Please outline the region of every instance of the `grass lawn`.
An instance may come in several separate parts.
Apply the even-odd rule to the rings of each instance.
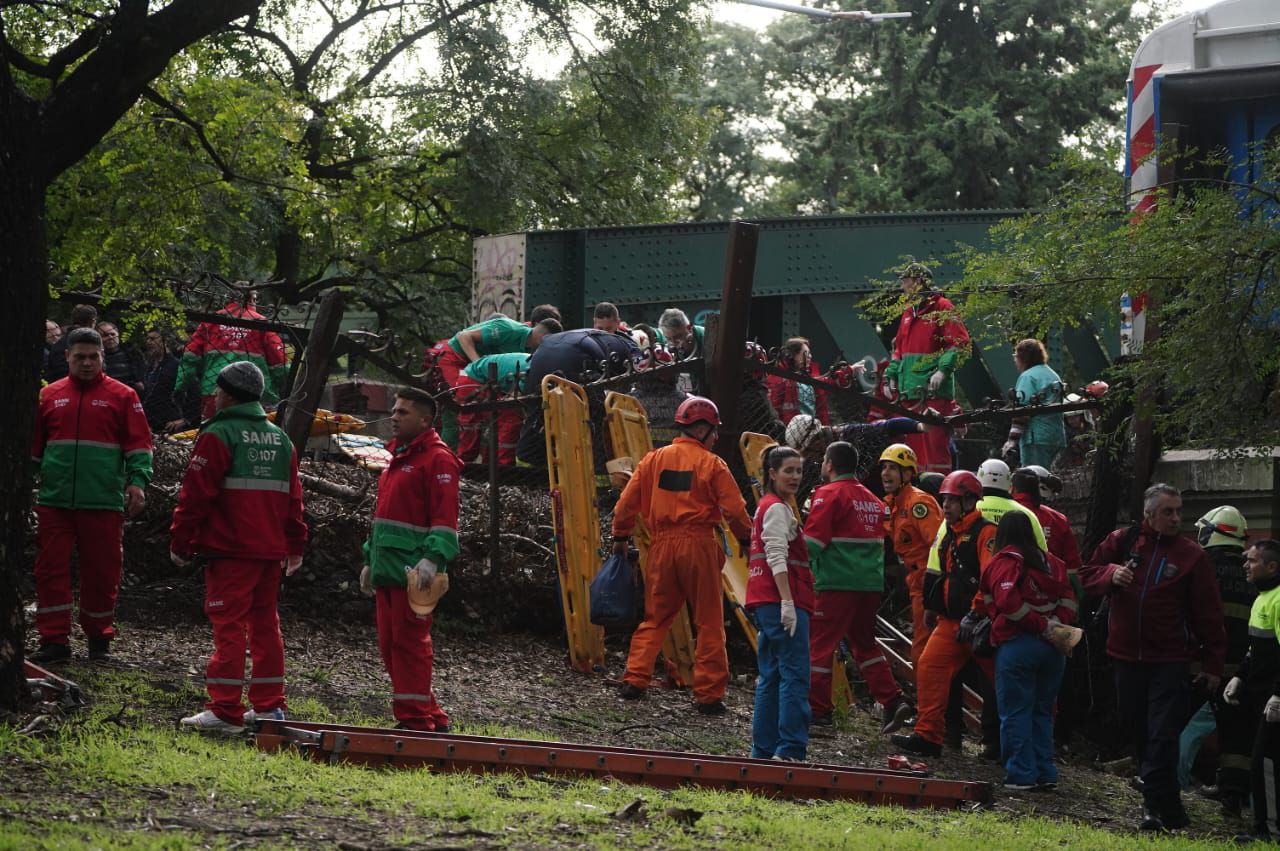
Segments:
[[[0,725],[0,849],[65,848],[139,848],[338,847],[343,848],[460,847],[909,848],[949,849],[1215,847],[1212,842],[1175,837],[1151,838],[1043,818],[1003,814],[918,811],[844,803],[775,801],[743,793],[721,793],[692,789],[666,791],[611,782],[373,770],[310,762],[292,754],[264,755],[239,740],[207,738],[174,730],[171,719],[201,702],[204,693],[189,683],[177,686],[139,671],[85,669],[75,675],[95,698],[94,704],[40,735],[29,736]],[[374,721],[354,713],[336,717],[316,700],[301,699],[291,707],[295,716],[360,724]],[[467,733],[545,739],[527,730],[470,724]],[[640,798],[643,815],[623,821],[614,815]],[[678,810],[694,810],[700,815],[689,825]]]

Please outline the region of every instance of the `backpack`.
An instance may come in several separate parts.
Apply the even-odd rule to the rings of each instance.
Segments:
[[[626,632],[632,630],[642,622],[644,615],[644,594],[643,585],[634,549],[627,555],[612,554],[604,563],[591,583],[589,591],[591,623],[611,631]]]

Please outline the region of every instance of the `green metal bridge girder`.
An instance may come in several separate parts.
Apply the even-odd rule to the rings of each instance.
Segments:
[[[953,256],[961,245],[987,246],[989,227],[1022,212],[1015,210],[976,210],[762,219],[750,321],[750,335],[769,346],[797,333],[810,338],[818,361],[828,364],[839,352],[851,360],[869,354],[885,357],[892,328],[879,328],[858,310],[857,302],[868,292],[883,287],[908,255],[931,265],[937,283],[944,292],[963,272]],[[680,307],[694,319],[701,312],[719,309],[729,225],[727,221],[531,232],[525,235],[525,306],[547,302],[559,305],[568,325],[590,324],[592,307],[601,300],[617,303],[626,321],[656,323],[663,308]],[[970,402],[1001,395],[1017,380],[1010,347],[1002,340],[984,339],[979,328],[974,330],[977,352],[957,375]],[[1108,354],[1091,330],[1074,329],[1051,341],[1052,346],[1066,345],[1085,377],[1097,376],[1108,362]]]

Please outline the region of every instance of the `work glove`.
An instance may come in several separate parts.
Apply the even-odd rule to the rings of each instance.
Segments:
[[[1280,696],[1272,695],[1269,699],[1265,707],[1263,715],[1265,721],[1269,723],[1280,723]]]
[[[1240,701],[1240,692],[1243,686],[1243,680],[1239,677],[1232,677],[1224,688],[1223,698],[1226,703],[1233,705],[1239,705]]]
[[[1012,457],[1017,454],[1019,447],[1019,440],[1010,437],[1003,445],[1001,451],[1001,457],[1004,458]]]
[[[974,635],[984,618],[984,617],[974,610],[969,610],[961,620],[955,635],[957,642],[964,644],[970,643],[973,639]]]
[[[797,626],[797,615],[794,600],[782,600],[781,604],[780,619],[784,631],[790,636],[794,638]]]
[[[303,558],[300,554],[296,556],[289,556],[284,563],[286,576],[292,576],[301,567]]]
[[[413,569],[417,575],[417,586],[419,590],[425,590],[430,588],[438,570],[436,564],[429,559],[423,558],[417,563]]]
[[[359,576],[359,584],[361,593],[369,597],[373,597],[375,592],[371,582],[371,571],[369,565],[364,565]]]
[[[946,375],[943,371],[939,370],[933,373],[929,379],[928,386],[930,393],[936,393],[946,379]]]
[[[174,551],[170,551],[170,558],[172,563],[178,567],[186,567],[190,564],[190,560],[183,557]]]

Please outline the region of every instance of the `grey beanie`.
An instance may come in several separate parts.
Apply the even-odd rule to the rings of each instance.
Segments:
[[[246,402],[260,400],[264,391],[264,376],[256,365],[247,361],[239,361],[229,364],[220,371],[216,380],[217,385],[239,401]]]

